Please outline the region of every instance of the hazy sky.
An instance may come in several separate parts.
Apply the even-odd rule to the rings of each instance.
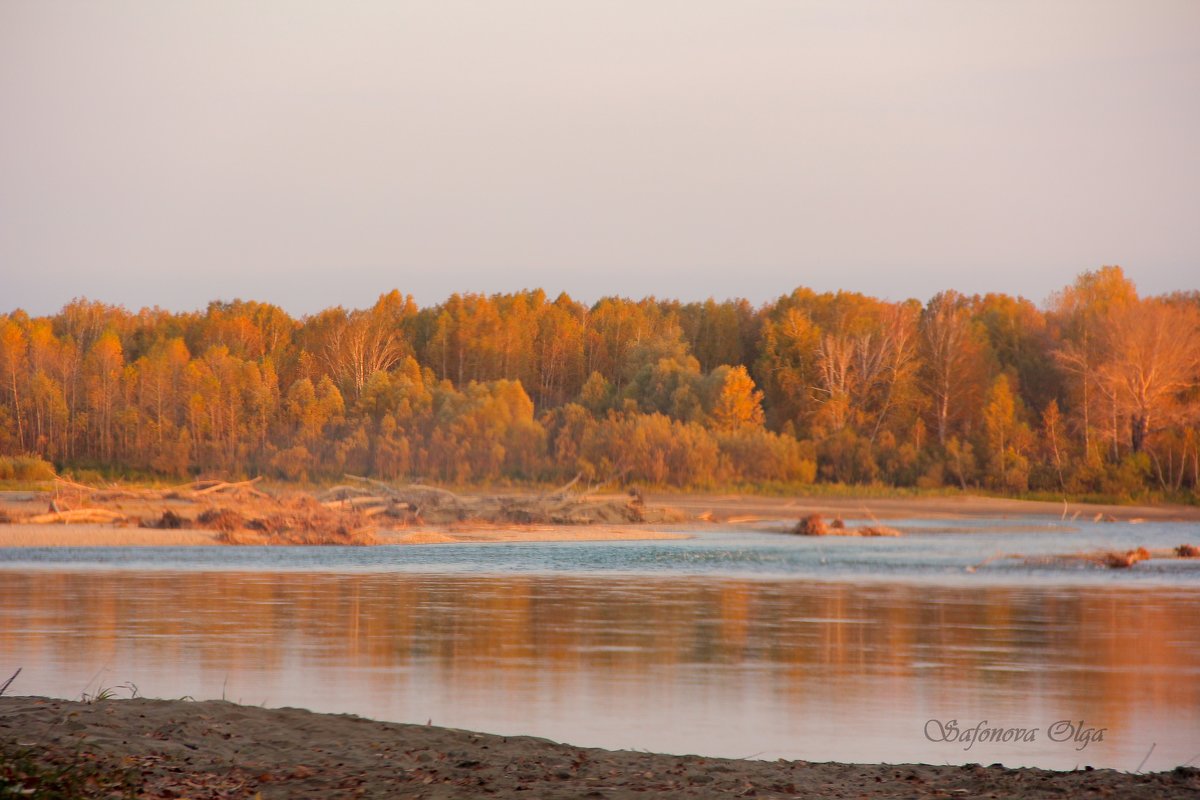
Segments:
[[[1120,263],[1145,294],[1200,286],[1200,2],[894,2],[710,0],[455,0],[367,2],[78,2],[0,1],[0,309],[50,313],[78,295],[134,307],[199,308],[212,299],[252,298],[274,302],[299,315],[330,305],[364,306],[392,287],[432,304],[454,291],[506,291],[537,286],[590,301],[607,295],[770,299],[799,285],[925,299],[939,290],[1002,291],[1041,300],[1085,269]]]

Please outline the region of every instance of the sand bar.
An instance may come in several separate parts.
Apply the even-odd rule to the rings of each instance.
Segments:
[[[58,547],[227,546],[218,541],[216,531],[183,529],[164,530],[105,524],[68,524],[58,525],[9,524],[0,526],[0,548]],[[504,527],[466,526],[456,529],[381,530],[376,534],[379,544],[406,545],[419,544],[578,541],[650,540],[687,538],[687,534],[648,527],[599,525],[573,526],[514,526]]]
[[[676,508],[691,517],[704,515],[716,522],[757,517],[766,520],[795,520],[805,515],[816,513],[831,517],[841,515],[847,518],[912,519],[934,519],[953,520],[1037,517],[1058,520],[1092,521],[1097,515],[1119,522],[1142,521],[1200,521],[1200,506],[1169,504],[1113,505],[1055,501],[1037,501],[968,495],[917,497],[769,497],[746,494],[681,494],[648,495],[646,502]]]
[[[741,494],[663,494],[647,498],[647,506],[677,510],[684,521],[666,525],[607,523],[567,525],[533,525],[470,523],[400,527],[379,526],[375,538],[379,544],[407,544],[643,540],[682,538],[688,529],[754,529],[778,523],[790,524],[808,513],[862,520],[928,519],[932,520],[1011,519],[1034,518],[1087,522],[1099,517],[1122,526],[1147,521],[1200,521],[1200,506],[1168,505],[1139,505],[1121,506],[1047,502],[971,496],[894,498],[766,497]],[[39,524],[0,524],[0,547],[177,546],[220,545],[216,531],[195,529],[147,529],[129,523]],[[0,510],[16,518],[45,510],[46,494],[33,492],[4,492],[0,494]],[[178,502],[131,501],[113,506],[133,518],[155,518],[168,508],[194,514],[194,508]]]

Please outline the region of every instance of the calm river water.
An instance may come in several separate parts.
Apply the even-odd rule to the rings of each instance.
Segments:
[[[762,533],[707,533],[686,541],[449,545],[360,548],[210,548],[0,549],[0,679],[24,667],[11,692],[69,697],[131,682],[143,696],[217,698],[512,734],[531,734],[582,745],[723,756],[876,762],[993,763],[1069,768],[1085,765],[1138,769],[1162,769],[1200,760],[1200,563],[1162,561],[1120,571],[995,560],[966,571],[1001,553],[1041,554],[1200,542],[1195,525],[1064,526],[1006,521],[965,534],[943,523],[911,522],[901,539],[805,539]],[[1004,743],[950,741],[958,727],[1037,729]]]

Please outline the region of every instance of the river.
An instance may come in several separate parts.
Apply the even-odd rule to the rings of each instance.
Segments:
[[[682,541],[449,545],[354,548],[0,548],[0,681],[22,666],[11,692],[75,698],[113,687],[118,696],[219,698],[509,734],[531,734],[582,745],[723,756],[867,762],[998,763],[1068,769],[1078,766],[1165,769],[1200,758],[1200,561],[1155,561],[1127,570],[998,558],[1141,546],[1160,548],[1198,539],[1194,524],[1060,525],[1034,520],[954,523],[902,520],[907,536],[894,539],[813,539],[758,533],[709,532]],[[966,741],[978,725],[997,731]]]

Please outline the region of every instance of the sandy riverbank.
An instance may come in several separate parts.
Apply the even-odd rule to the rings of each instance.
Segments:
[[[57,547],[221,546],[217,531],[182,529],[159,530],[106,524],[73,524],[57,525],[8,524],[0,526],[0,548]],[[647,527],[595,525],[573,526],[513,526],[504,527],[465,526],[453,529],[382,530],[375,533],[376,543],[401,545],[414,544],[579,541],[648,540],[687,538],[685,534]]]
[[[1200,507],[1173,504],[1109,505],[1036,501],[966,495],[956,496],[870,498],[848,497],[765,497],[746,494],[663,494],[647,497],[647,502],[676,508],[690,517],[705,516],[717,521],[739,521],[748,517],[769,520],[795,519],[811,513],[849,518],[910,519],[951,519],[1037,517],[1085,521],[1099,517],[1119,522],[1140,521],[1200,521]]]
[[[789,524],[811,513],[849,519],[921,519],[958,520],[1035,517],[1087,521],[1099,517],[1119,524],[1143,521],[1200,521],[1200,507],[1169,505],[1113,506],[1067,504],[969,496],[910,498],[761,497],[752,495],[671,494],[647,497],[647,508],[667,511],[683,521],[668,525],[620,524],[532,525],[467,522],[446,525],[378,526],[372,537],[377,544],[398,544],[642,540],[681,538],[688,535],[679,531],[717,526],[725,528],[754,528],[775,523]],[[140,528],[132,524],[25,524],[0,524],[0,547],[173,546],[222,545],[219,531],[187,528],[171,529]],[[0,510],[16,520],[45,510],[46,500],[42,493],[0,493]],[[193,514],[181,501],[125,501],[114,507],[133,517],[155,518],[168,509]],[[243,537],[250,544],[254,534]]]
[[[907,798],[1117,796],[1134,800],[1192,798],[1200,792],[1200,770],[1185,768],[1163,773],[1133,774],[1104,770],[1062,772],[994,766],[858,765],[796,761],[747,761],[580,748],[529,737],[504,737],[429,726],[377,722],[351,716],[316,714],[304,710],[249,707],[218,701],[105,700],[90,704],[41,698],[0,697],[0,742],[9,755],[0,759],[0,786],[22,750],[37,764],[25,772],[75,765],[74,772],[93,776],[70,796],[101,797],[104,783],[127,780],[137,797],[304,798],[354,797],[505,798],[759,797],[764,798],[823,797]]]

